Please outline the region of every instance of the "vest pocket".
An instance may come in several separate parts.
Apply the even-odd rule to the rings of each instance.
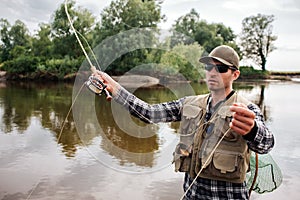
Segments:
[[[235,180],[240,179],[243,175],[243,168],[242,170],[244,160],[243,156],[241,154],[232,152],[215,152],[213,156],[212,160],[209,166],[204,170],[204,174],[209,174],[213,177],[219,178],[230,181],[231,180]]]

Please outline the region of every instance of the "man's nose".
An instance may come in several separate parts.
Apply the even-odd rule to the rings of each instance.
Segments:
[[[217,67],[213,67],[209,72],[211,74],[218,74],[219,73],[216,68]]]

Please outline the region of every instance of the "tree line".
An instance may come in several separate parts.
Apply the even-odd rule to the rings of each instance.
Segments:
[[[171,31],[181,33],[184,37],[174,33],[166,45],[171,49],[170,51],[147,48],[132,51],[120,56],[106,68],[106,72],[113,75],[123,74],[134,67],[147,63],[157,63],[156,70],[160,70],[167,66],[170,75],[180,73],[190,80],[197,80],[199,70],[190,66],[203,67],[197,62],[187,62],[185,58],[178,57],[176,53],[181,52],[187,57],[198,60],[203,52],[209,52],[218,45],[225,44],[233,47],[242,57],[251,59],[265,71],[268,54],[275,49],[273,43],[277,38],[272,32],[274,16],[260,14],[245,18],[242,22],[242,31],[240,35],[236,35],[231,28],[221,23],[209,23],[205,20],[200,18],[200,14],[193,8],[189,13],[178,18],[172,26]],[[83,54],[68,21],[63,4],[62,3],[53,14],[51,22],[39,24],[39,30],[32,36],[25,24],[19,19],[12,26],[7,19],[0,19],[0,70],[6,71],[14,77],[42,74],[47,73],[58,79],[62,79],[67,75],[77,72],[85,59]],[[142,0],[114,0],[100,13],[100,20],[86,9],[76,6],[76,2],[72,0],[67,5],[74,27],[80,35],[82,40],[94,47],[111,36],[137,28],[151,28],[157,30],[160,23],[167,19],[161,11],[162,1]],[[120,46],[125,45],[126,41],[118,40]],[[108,45],[104,47],[108,52],[111,47]],[[137,42],[146,42],[140,38]]]

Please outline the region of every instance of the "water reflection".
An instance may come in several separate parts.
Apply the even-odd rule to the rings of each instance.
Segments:
[[[2,118],[1,127],[1,131],[8,134],[13,133],[17,133],[21,134],[26,130],[27,130],[31,122],[31,118],[34,117],[38,118],[45,129],[50,129],[56,138],[57,138],[63,120],[71,103],[71,91],[72,85],[68,84],[55,84],[55,83],[44,85],[46,84],[22,83],[7,83],[6,88],[0,89],[0,98]],[[74,156],[76,145],[81,142],[76,135],[76,131],[72,122],[71,115],[66,125],[65,131],[69,133],[62,137],[60,142],[67,156]]]
[[[5,88],[0,89],[0,99],[2,120],[1,125],[1,131],[8,134],[15,132],[21,134],[28,129],[32,116],[40,119],[42,127],[51,130],[57,140],[60,131],[62,127],[62,123],[67,114],[72,102],[71,98],[73,85],[65,83],[59,84],[25,83],[8,83]],[[153,153],[159,149],[159,139],[156,133],[159,129],[151,127],[151,132],[152,136],[144,138],[139,137],[135,137],[123,131],[114,119],[111,109],[111,104],[104,99],[97,97],[94,109],[87,103],[82,104],[80,109],[86,112],[80,112],[79,120],[84,124],[84,135],[78,135],[72,114],[68,116],[59,143],[62,147],[64,152],[67,157],[75,157],[77,147],[84,144],[87,145],[91,144],[96,137],[101,137],[111,142],[103,141],[100,147],[104,150],[113,154],[112,146],[116,146],[129,152],[138,153]],[[158,90],[140,89],[134,92],[139,97],[146,100],[151,103],[164,102],[177,98],[173,91],[165,88],[161,88]],[[265,85],[259,85],[260,91],[255,97],[254,102],[261,107],[266,118],[268,118],[268,109],[264,102],[264,97]],[[103,131],[98,131],[94,130],[94,121],[89,114],[96,110],[97,119]],[[207,92],[205,84],[195,84],[193,87],[198,95]],[[247,91],[253,90],[254,86],[240,84],[235,86],[238,90]],[[178,130],[178,123],[171,123],[170,126],[175,132]],[[138,126],[147,126],[138,120],[132,119]],[[151,166],[153,161],[149,161],[145,166]],[[136,161],[136,164],[141,165],[142,162]],[[81,96],[87,95],[85,90]],[[121,159],[122,156],[113,155]],[[128,121],[124,120],[125,124]],[[126,113],[125,111],[120,113]]]

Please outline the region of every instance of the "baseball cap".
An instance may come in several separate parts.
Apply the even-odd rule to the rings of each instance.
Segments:
[[[226,45],[222,45],[213,49],[209,55],[207,56],[202,57],[199,61],[206,64],[213,62],[214,59],[217,60],[222,63],[229,66],[233,66],[237,68],[238,70],[239,66],[239,57],[237,53],[232,47]]]

